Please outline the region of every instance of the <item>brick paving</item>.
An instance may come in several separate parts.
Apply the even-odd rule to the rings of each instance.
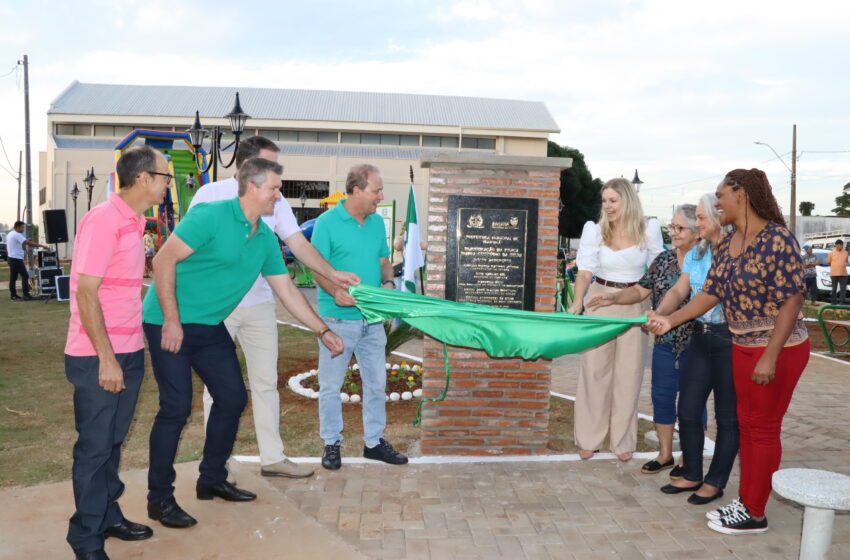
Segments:
[[[766,535],[724,536],[707,529],[704,513],[717,504],[699,507],[686,504],[686,495],[668,496],[657,491],[667,477],[640,475],[637,459],[627,464],[602,459],[585,462],[542,462],[423,464],[394,467],[377,464],[345,464],[339,472],[319,470],[314,478],[306,481],[271,481],[273,485],[305,514],[370,558],[448,559],[487,558],[569,559],[620,558],[627,559],[738,558],[750,560],[797,557],[802,519],[802,507],[774,496],[767,509],[771,529]],[[848,393],[850,366],[814,356],[802,378],[785,421],[783,467],[810,467],[850,474],[850,435]],[[830,558],[850,558],[850,515],[838,513]],[[554,389],[571,394],[576,384],[577,357],[557,359]],[[641,412],[650,412],[647,374],[641,398]],[[734,497],[739,477],[735,468],[724,503]]]

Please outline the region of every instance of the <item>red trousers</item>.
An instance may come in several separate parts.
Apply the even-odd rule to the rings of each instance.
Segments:
[[[776,362],[776,372],[774,380],[766,385],[759,385],[752,381],[752,374],[759,359],[764,351],[765,347],[746,347],[733,344],[732,359],[734,382],[737,399],[737,411],[740,436],[740,496],[753,517],[762,517],[772,488],[771,483],[772,476],[779,468],[782,451],[780,437],[782,421],[790,403],[794,389],[809,359],[810,346],[807,340],[800,344],[783,348]]]

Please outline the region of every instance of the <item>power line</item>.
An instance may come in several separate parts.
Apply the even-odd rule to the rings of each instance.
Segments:
[[[0,136],[0,148],[2,148],[2,151],[10,167],[14,169],[14,165],[11,162],[6,152],[4,144],[2,138],[2,136]]]
[[[16,64],[10,71],[4,74],[0,75],[0,78],[4,78],[4,77],[8,76],[17,70],[18,66],[18,64]]]

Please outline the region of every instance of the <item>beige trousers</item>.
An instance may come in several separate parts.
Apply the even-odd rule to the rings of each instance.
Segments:
[[[253,306],[236,308],[224,322],[231,336],[239,342],[245,357],[256,434],[262,467],[282,461],[286,457],[280,431],[280,397],[278,391],[278,330],[274,302],[265,302]],[[203,399],[205,427],[213,400],[205,386]]]
[[[606,435],[610,435],[610,450],[617,454],[634,452],[637,441],[637,415],[638,401],[644,369],[644,356],[648,343],[648,334],[637,326],[633,326],[621,335],[582,354],[574,413],[574,433],[577,446],[584,450],[597,450],[603,447]],[[613,317],[635,317],[645,313],[645,302],[627,305],[613,305],[586,312],[588,316]],[[617,292],[618,288],[607,287],[595,282],[590,285],[587,294],[587,300],[599,295]]]

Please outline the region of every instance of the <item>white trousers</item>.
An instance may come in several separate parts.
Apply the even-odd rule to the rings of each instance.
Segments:
[[[278,333],[274,301],[247,307],[237,307],[225,321],[225,325],[231,336],[241,345],[246,361],[254,422],[260,455],[261,465],[265,466],[282,461],[285,457],[283,444],[280,434],[280,397],[278,391]],[[212,398],[205,386],[203,397],[205,426],[212,404]]]

